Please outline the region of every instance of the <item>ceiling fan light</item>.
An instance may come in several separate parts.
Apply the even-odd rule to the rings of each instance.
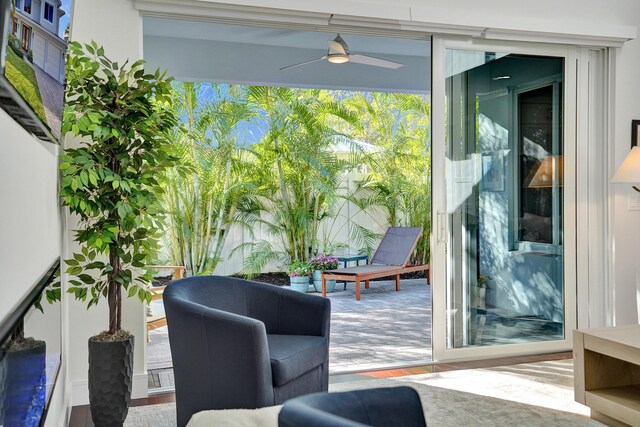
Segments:
[[[336,64],[340,64],[345,63],[349,61],[349,59],[348,55],[340,53],[332,53],[334,54],[330,54],[327,56],[327,60],[331,63]]]

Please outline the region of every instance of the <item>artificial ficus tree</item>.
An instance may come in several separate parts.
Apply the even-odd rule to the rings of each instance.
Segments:
[[[150,301],[151,297],[145,286],[153,277],[144,269],[157,246],[162,216],[159,201],[161,190],[158,180],[167,168],[175,166],[177,159],[172,153],[169,131],[178,123],[171,107],[171,79],[159,72],[145,73],[143,61],[119,64],[107,58],[102,47],[93,42],[85,45],[73,41],[69,46],[66,101],[62,131],[63,135],[70,132],[80,138],[78,146],[67,148],[61,158],[61,201],[80,221],[74,237],[82,249],[66,261],[70,277],[68,291],[91,307],[104,297],[108,300],[109,312],[108,335],[116,334],[121,328],[123,289],[129,297],[137,296],[142,301]]]

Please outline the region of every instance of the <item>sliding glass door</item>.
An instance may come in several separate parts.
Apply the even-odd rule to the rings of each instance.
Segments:
[[[568,118],[565,108],[565,98],[574,92],[566,90],[567,56],[558,54],[550,55],[490,48],[479,50],[447,48],[446,43],[434,43],[434,50],[440,45],[440,55],[434,54],[434,158],[433,176],[436,235],[434,246],[434,349],[436,358],[443,359],[493,354],[508,354],[569,348],[567,331],[575,326],[575,275],[564,267],[575,251],[565,245],[566,210],[571,204],[564,193],[566,170],[566,148],[573,133],[564,131]],[[441,73],[435,71],[440,65]]]

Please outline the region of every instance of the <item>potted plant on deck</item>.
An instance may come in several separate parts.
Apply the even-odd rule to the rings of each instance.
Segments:
[[[291,289],[295,291],[301,292],[305,293],[308,292],[309,286],[310,271],[308,262],[296,260],[289,267],[289,273]]]
[[[318,292],[322,292],[322,272],[335,269],[340,265],[338,259],[325,254],[320,254],[319,256],[313,257],[309,260],[309,265],[312,272],[313,282],[314,289]],[[326,280],[326,292],[333,292],[336,285],[336,280]]]
[[[63,136],[69,132],[82,139],[72,148],[67,148],[61,158],[60,168],[62,175],[60,191],[63,205],[79,218],[79,224],[74,236],[81,249],[67,260],[68,292],[91,307],[103,298],[107,299],[109,311],[108,329],[89,339],[89,392],[91,415],[96,426],[122,425],[128,412],[132,383],[134,337],[122,328],[122,294],[148,302],[152,299],[145,286],[153,280],[151,274],[144,269],[157,246],[160,216],[159,195],[161,191],[158,180],[166,168],[175,166],[176,159],[171,153],[172,147],[168,134],[178,121],[169,106],[171,98],[171,80],[157,70],[154,74],[145,73],[142,61],[119,64],[104,57],[104,50],[94,42],[84,45],[72,41],[67,64],[67,88],[63,127]]]

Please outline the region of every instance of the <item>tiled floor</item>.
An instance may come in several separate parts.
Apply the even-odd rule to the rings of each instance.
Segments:
[[[359,370],[369,370],[377,367],[431,361],[431,290],[425,279],[401,280],[401,291],[395,292],[395,282],[391,280],[372,282],[369,289],[363,289],[360,302],[355,300],[354,284],[348,284],[346,292],[339,283],[334,293],[328,294],[332,304],[330,359],[330,372],[335,373]]]

